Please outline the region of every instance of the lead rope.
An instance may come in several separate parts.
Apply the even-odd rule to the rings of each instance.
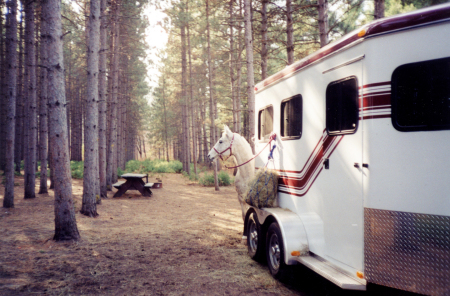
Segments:
[[[253,157],[251,158],[247,161],[239,165],[235,166],[229,167],[224,164],[224,166],[228,169],[232,169],[237,168],[244,165],[248,163],[252,160],[256,158],[267,146],[271,145],[272,144],[270,143],[276,139],[276,134],[274,133],[272,133],[269,138],[269,141],[263,149],[257,154]],[[273,150],[276,146],[275,144],[271,151],[269,157],[272,154]],[[273,160],[273,155],[272,158]]]

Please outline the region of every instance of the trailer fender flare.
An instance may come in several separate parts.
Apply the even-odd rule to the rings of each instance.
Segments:
[[[299,261],[298,257],[308,255],[309,251],[309,248],[307,236],[305,228],[301,219],[297,214],[287,209],[279,208],[267,208],[259,209],[252,207],[258,218],[260,225],[269,224],[274,220],[278,223],[283,237],[284,255],[284,260],[287,265],[292,265],[298,263]],[[265,225],[267,230],[269,225]]]

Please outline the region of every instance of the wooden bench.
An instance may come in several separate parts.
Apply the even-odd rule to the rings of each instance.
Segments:
[[[120,189],[120,187],[127,181],[118,181],[118,182],[113,184],[112,186],[118,189]]]

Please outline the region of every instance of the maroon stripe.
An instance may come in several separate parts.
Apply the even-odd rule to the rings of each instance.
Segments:
[[[359,111],[367,111],[380,110],[387,109],[385,110],[389,111],[391,110],[391,106],[390,105],[386,105],[384,106],[370,107],[362,108],[364,109]]]
[[[359,39],[356,32],[352,33],[343,38],[339,41],[326,46],[312,54],[301,60],[295,63],[289,67],[269,77],[256,85],[256,90],[267,86],[291,74],[296,72],[318,60],[354,42]]]
[[[373,96],[372,95],[364,96],[363,97],[363,104],[364,108],[378,107],[380,106],[391,105],[391,97],[390,92],[389,94]]]
[[[380,115],[372,115],[364,116],[363,120],[364,118],[364,120],[373,119],[388,118],[392,117],[391,116],[391,114],[382,114]]]
[[[389,81],[385,82],[381,82],[369,84],[363,86],[363,88],[375,87],[387,85],[389,85],[392,83]]]
[[[322,147],[320,147],[318,153],[314,157],[312,164],[308,168],[303,177],[296,179],[290,177],[284,176],[280,177],[279,182],[280,184],[288,186],[295,187],[298,189],[304,188],[308,183],[310,179],[314,174],[315,171],[322,168],[323,163],[322,163],[324,152],[330,148],[334,142],[338,139],[337,146],[341,140],[342,140],[343,136],[334,136],[330,137],[328,136],[324,141]],[[331,155],[334,149],[328,154]],[[315,182],[313,181],[310,186]]]
[[[383,95],[390,94],[391,92],[389,89],[388,91],[384,90],[386,91],[373,92],[367,93],[360,95],[361,98],[361,96],[365,97],[370,96],[374,96]]]
[[[370,36],[391,31],[410,27],[424,24],[441,20],[448,19],[450,16],[450,6],[448,5],[446,6],[432,9],[422,10],[418,10],[413,13],[408,14],[404,15],[400,15],[392,18],[382,19],[371,24],[367,30],[366,36]]]
[[[446,5],[438,8],[431,8],[418,10],[414,12],[403,15],[399,15],[375,21],[361,28],[360,30],[354,31],[337,41],[326,46],[296,63],[272,76],[257,84],[255,89],[258,90],[275,82],[305,67],[318,60],[327,56],[360,39],[357,34],[365,29],[366,33],[362,38],[366,38],[377,34],[386,33],[397,30],[438,21],[448,19],[450,15],[450,5]],[[379,86],[387,84],[374,84],[363,87]]]

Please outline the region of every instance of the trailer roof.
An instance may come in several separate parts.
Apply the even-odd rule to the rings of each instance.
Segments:
[[[398,31],[427,24],[450,20],[450,4],[443,4],[411,12],[377,20],[351,32],[335,42],[331,43],[317,51],[260,82],[255,87],[255,92],[259,92],[263,89],[280,81],[284,78],[291,76],[295,73],[315,62],[333,54],[357,41],[363,41],[364,39]]]

